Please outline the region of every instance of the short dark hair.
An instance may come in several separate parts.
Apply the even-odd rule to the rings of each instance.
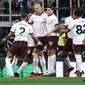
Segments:
[[[77,8],[74,10],[74,14],[79,17],[84,15],[84,10],[81,8]]]
[[[46,7],[49,8],[53,10],[54,10],[56,9],[52,6],[50,6]]]
[[[33,8],[29,8],[27,12],[27,14],[32,13],[34,13],[34,9]]]
[[[26,18],[27,16],[27,14],[25,13],[21,13],[21,18]]]

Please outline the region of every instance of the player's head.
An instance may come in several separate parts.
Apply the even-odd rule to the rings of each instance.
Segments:
[[[21,20],[25,20],[27,18],[27,14],[25,13],[21,13]]]
[[[40,15],[42,12],[42,8],[40,4],[36,4],[34,7],[35,14]]]
[[[27,21],[28,21],[30,17],[31,17],[34,12],[34,9],[29,8],[31,9],[27,12]]]
[[[49,6],[48,8],[47,6],[47,12],[48,16],[52,15],[54,11],[54,7],[53,6]]]
[[[79,19],[77,18],[83,17],[84,14],[84,10],[80,8],[75,8],[77,9],[73,10],[73,18],[75,19]]]

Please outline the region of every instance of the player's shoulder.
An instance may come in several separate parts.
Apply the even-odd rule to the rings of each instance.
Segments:
[[[73,23],[78,23],[82,21],[83,19],[80,18],[78,19],[73,20],[72,24]]]
[[[30,27],[31,27],[33,26],[28,23],[26,24]]]
[[[85,18],[79,18],[78,21],[80,21],[85,22]]]
[[[67,16],[65,20],[73,20],[72,16],[68,16],[68,18]]]
[[[79,19],[74,22],[81,25],[85,24],[85,18],[79,18]]]
[[[42,15],[43,16],[48,16],[47,13],[43,12]]]
[[[52,18],[56,19],[58,17],[54,14],[53,13]]]
[[[70,21],[70,25],[74,25],[79,21],[76,19],[71,22]]]
[[[11,26],[16,26],[20,23],[18,21],[17,23],[15,23]]]

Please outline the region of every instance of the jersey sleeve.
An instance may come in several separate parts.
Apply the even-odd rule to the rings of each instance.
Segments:
[[[74,28],[76,24],[77,23],[73,22],[68,26],[69,31],[70,30],[74,29]]]
[[[57,16],[56,19],[55,17],[53,21],[54,25],[55,25],[59,24]]]
[[[16,28],[16,24],[14,24],[11,29],[10,31],[13,32],[15,32]]]
[[[64,25],[67,26],[68,26],[68,21],[66,17]]]
[[[34,22],[33,19],[33,14],[28,21],[30,24]]]
[[[30,26],[30,32],[29,30],[30,35],[32,33],[35,33],[33,32],[33,28],[34,27]]]

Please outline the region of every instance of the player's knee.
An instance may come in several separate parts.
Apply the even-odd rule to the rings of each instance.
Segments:
[[[14,55],[9,52],[7,53],[9,54],[7,54],[9,58],[12,58]]]
[[[63,51],[59,51],[58,53],[57,51],[57,56],[63,56]]]
[[[33,53],[34,53],[38,54],[39,50],[35,48],[34,47]]]
[[[49,51],[48,54],[48,56],[51,56],[52,55]]]
[[[65,52],[63,52],[62,57],[63,59],[67,57],[67,53]]]
[[[34,57],[38,56],[38,54],[33,52],[32,55]]]
[[[68,54],[68,52],[62,52],[62,57],[69,55]]]
[[[74,54],[82,54],[82,52],[74,52]]]
[[[41,56],[45,55],[44,54],[43,51],[39,51],[38,55]]]
[[[48,56],[54,55],[56,52],[57,51],[49,50],[48,51]]]

